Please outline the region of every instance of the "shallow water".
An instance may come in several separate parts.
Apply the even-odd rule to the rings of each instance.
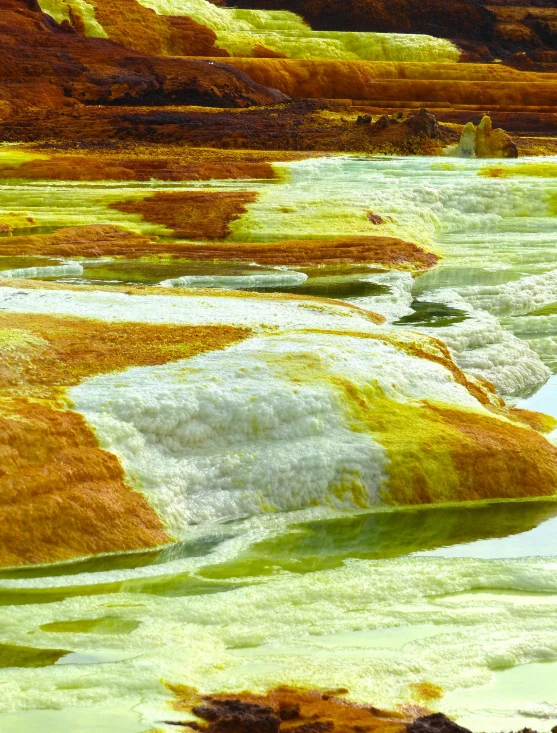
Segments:
[[[343,512],[327,508],[268,512],[256,517],[212,515],[182,529],[182,540],[158,551],[113,555],[62,564],[0,571],[0,637],[7,666],[0,661],[0,731],[17,733],[33,729],[84,733],[104,727],[114,733],[137,733],[181,717],[169,708],[170,694],[160,680],[195,686],[207,691],[261,689],[280,684],[349,688],[351,696],[384,707],[421,700],[412,686],[426,681],[443,687],[442,698],[428,703],[476,730],[495,731],[528,727],[548,732],[557,721],[557,502],[537,500]],[[557,178],[514,174],[515,160],[500,164],[509,176],[485,177],[486,162],[430,159],[370,159],[341,157],[281,165],[279,182],[215,182],[190,184],[1,184],[0,208],[13,208],[25,185],[33,233],[86,222],[109,222],[167,238],[169,231],[107,208],[107,204],[130,194],[189,188],[256,189],[261,196],[233,226],[236,242],[382,233],[415,242],[443,256],[439,267],[423,275],[388,274],[366,266],[293,268],[309,277],[301,284],[276,287],[280,291],[343,299],[384,314],[397,327],[424,331],[446,341],[462,368],[492,381],[511,403],[557,416],[557,264]],[[278,273],[277,269],[230,263],[194,263],[183,260],[80,261],[84,274],[60,280],[101,284],[139,283],[156,287],[161,281],[188,276],[237,277]],[[2,270],[58,265],[58,260],[11,258],[0,264]],[[385,225],[371,225],[368,212],[383,216]]]
[[[445,695],[433,705],[487,730],[531,724],[534,716],[537,729],[548,731],[557,712],[557,700],[550,684],[513,697],[513,682],[529,672],[506,673],[544,662],[544,672],[554,680],[557,659],[556,502],[540,500],[364,512],[348,515],[320,509],[254,518],[196,530],[199,540],[136,558],[121,556],[2,574],[0,603],[8,603],[0,616],[2,636],[12,645],[12,668],[0,669],[0,683],[10,694],[3,699],[2,723],[18,733],[38,721],[70,731],[86,731],[97,715],[114,716],[113,730],[138,731],[179,716],[168,709],[160,679],[196,685],[206,690],[260,688],[280,683],[348,686],[356,699],[365,697],[393,705],[413,697],[409,684],[426,681],[443,686]],[[46,659],[42,650],[39,668],[27,659],[23,668],[13,650],[21,647],[65,650]]]

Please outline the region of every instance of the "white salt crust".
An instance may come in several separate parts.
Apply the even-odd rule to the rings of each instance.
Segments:
[[[525,315],[545,306],[557,302],[557,268],[541,274],[523,277],[504,284],[487,286],[469,286],[455,289],[462,297],[476,309],[483,310],[498,316],[518,316]]]
[[[292,272],[268,272],[251,275],[193,275],[174,278],[161,281],[159,285],[167,287],[187,287],[210,288],[242,289],[291,287],[301,285],[308,279],[307,273]]]
[[[83,268],[79,263],[73,262],[68,262],[64,265],[26,268],[20,268],[0,271],[0,278],[17,279],[30,279],[50,277],[78,276],[83,274]]]
[[[420,332],[427,333],[441,339],[447,344],[454,359],[460,368],[469,373],[488,380],[494,385],[499,393],[505,396],[528,394],[541,386],[550,377],[551,372],[533,348],[525,341],[518,338],[510,331],[503,327],[495,316],[483,310],[477,310],[454,289],[425,292],[424,299],[448,305],[467,312],[467,320],[444,327],[416,327]]]
[[[147,323],[169,323],[187,325],[210,325],[229,324],[256,328],[277,327],[282,329],[319,328],[356,330],[366,332],[376,332],[378,328],[368,317],[366,312],[335,304],[317,301],[290,299],[273,299],[193,294],[186,297],[167,295],[131,295],[115,292],[25,289],[27,288],[0,288],[0,306],[9,312],[30,312],[100,319],[113,322],[132,321]]]
[[[478,410],[483,409],[464,387],[455,383],[450,372],[440,365],[408,355],[379,340],[314,333],[301,335],[294,332],[278,336],[253,338],[226,349],[158,367],[144,367],[88,379],[70,390],[70,399],[95,430],[102,446],[117,454],[134,486],[145,493],[172,533],[182,536],[188,524],[275,510],[286,511],[318,504],[342,507],[368,506],[378,502],[380,489],[388,489],[385,449],[370,434],[351,429],[348,418],[349,398],[332,380],[340,379],[358,388],[377,384],[386,396],[401,401],[433,400]]]

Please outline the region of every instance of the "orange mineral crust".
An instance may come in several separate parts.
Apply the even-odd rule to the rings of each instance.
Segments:
[[[449,370],[455,380],[486,408],[487,412],[449,406],[424,400],[418,403],[400,402],[386,396],[376,382],[362,388],[340,377],[331,377],[331,384],[343,394],[347,419],[353,431],[372,434],[385,448],[390,459],[388,487],[381,498],[386,504],[405,505],[469,501],[508,498],[524,498],[554,495],[557,488],[557,448],[536,431],[547,432],[555,427],[555,419],[540,414],[509,409],[495,393],[492,384],[469,377],[456,366],[445,344],[434,338],[412,340],[387,333],[370,334],[327,331],[332,335],[350,335],[381,340],[410,355],[431,361]]]
[[[0,256],[18,256],[25,255],[93,258],[103,256],[120,256],[128,258],[159,256],[178,257],[193,261],[255,262],[264,265],[316,266],[323,265],[376,264],[394,269],[425,270],[435,266],[439,258],[435,254],[426,252],[416,245],[396,238],[376,236],[323,240],[292,240],[268,243],[238,242],[198,243],[160,241],[111,225],[90,225],[79,227],[67,227],[50,234],[0,237]]]
[[[435,503],[451,501],[470,501],[500,498],[523,498],[554,495],[557,487],[557,449],[540,434],[524,426],[477,412],[436,405],[425,402],[419,405],[401,405],[385,398],[384,406],[373,388],[356,396],[351,389],[352,403],[360,405],[354,411],[355,426],[361,422],[378,436],[391,458],[389,473],[389,491],[383,498],[387,503],[401,505]]]
[[[398,712],[380,710],[374,707],[350,702],[341,698],[348,690],[340,689],[327,692],[280,687],[260,695],[242,691],[237,694],[201,695],[191,688],[178,685],[167,685],[178,700],[171,706],[178,711],[182,711],[191,715],[191,729],[187,725],[187,719],[182,723],[186,730],[192,729],[220,733],[227,731],[243,731],[252,730],[309,733],[333,731],[337,733],[403,733],[413,716]]]
[[[216,192],[204,191],[186,191],[182,192],[157,193],[142,199],[117,202],[110,204],[110,208],[132,214],[140,214],[145,221],[162,225],[170,229],[175,236],[192,239],[223,239],[231,233],[229,225],[247,211],[246,206],[256,200],[257,194],[253,192],[221,191]]]
[[[0,474],[0,565],[7,566],[34,564],[118,550],[133,550],[163,544],[169,540],[158,518],[143,497],[126,486],[122,468],[115,456],[99,448],[95,437],[81,415],[68,411],[63,411],[20,398],[16,400],[4,400],[0,412],[0,449],[3,464]]]
[[[0,314],[0,388],[2,392],[0,407],[0,565],[7,566],[56,561],[84,555],[152,547],[170,541],[158,517],[141,495],[126,485],[123,471],[116,457],[100,448],[94,435],[82,416],[67,409],[65,390],[87,377],[133,366],[157,365],[227,346],[248,336],[246,329],[230,327],[187,327],[125,323],[112,324],[90,320],[27,314]]]
[[[14,256],[29,255],[63,257],[86,257],[93,258],[103,256],[124,256],[129,258],[160,254],[166,254],[172,245],[158,244],[147,237],[112,225],[90,225],[86,226],[63,228],[51,234],[0,237],[0,256]]]

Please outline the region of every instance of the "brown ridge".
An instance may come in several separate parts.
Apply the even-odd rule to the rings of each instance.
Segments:
[[[290,240],[279,242],[261,243],[221,242],[215,243],[161,242],[113,225],[90,225],[79,227],[68,227],[49,234],[0,237],[0,256],[19,256],[24,255],[70,257],[122,256],[128,258],[159,256],[178,257],[194,261],[256,262],[263,265],[315,266],[325,264],[374,264],[395,269],[425,270],[435,266],[439,258],[435,254],[426,252],[416,245],[396,238],[377,236],[344,238],[321,240]]]
[[[104,156],[94,152],[87,156],[79,155],[53,156],[26,161],[17,167],[0,164],[0,179],[60,180],[73,181],[105,181],[110,180],[133,181],[147,181],[154,179],[165,181],[201,180],[246,178],[267,179],[275,178],[276,174],[271,164],[265,161],[247,161],[223,155],[219,156],[216,151],[211,151],[214,156],[205,156],[200,160],[187,160],[196,157],[184,153],[178,158],[168,158],[152,155],[142,157]]]
[[[0,119],[25,110],[33,114],[39,109],[66,107],[79,114],[83,104],[114,105],[125,101],[157,105],[179,103],[240,107],[255,104],[271,104],[284,98],[279,92],[263,89],[237,70],[219,63],[210,64],[193,58],[167,57],[134,50],[103,38],[84,37],[67,21],[59,25],[47,14],[41,11],[36,0],[0,0],[0,32],[3,42],[0,46]],[[169,25],[166,20],[158,21],[155,13],[134,5],[132,23],[142,15],[139,24],[144,26],[140,36],[146,48],[155,50],[160,29]],[[99,11],[108,15],[124,0],[109,3],[98,0]],[[126,28],[119,25],[121,41],[127,40]],[[178,38],[181,30],[169,27],[170,36]],[[74,12],[72,21],[82,30],[78,14]],[[210,44],[206,44],[207,51],[219,55]]]

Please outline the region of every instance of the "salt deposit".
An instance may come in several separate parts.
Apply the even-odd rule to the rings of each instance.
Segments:
[[[273,289],[286,288],[303,284],[307,279],[307,275],[302,272],[263,272],[252,275],[218,275],[212,276],[192,275],[169,279],[160,282],[160,286],[171,287],[223,288],[232,289],[268,288]]]
[[[0,270],[0,278],[23,279],[48,278],[53,277],[79,276],[83,274],[83,268],[79,263],[73,262],[67,262],[66,264],[55,266],[36,267],[26,268],[20,268],[8,270]]]

